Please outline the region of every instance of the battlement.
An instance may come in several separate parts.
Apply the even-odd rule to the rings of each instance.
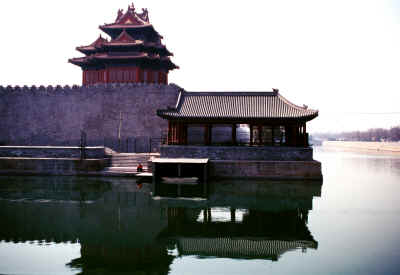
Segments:
[[[63,86],[59,85],[53,86],[52,85],[46,86],[42,85],[38,86],[33,85],[31,86],[23,85],[25,86],[10,86],[12,85],[4,86],[0,86],[0,94],[19,93],[27,93],[50,94],[57,94],[71,92],[83,92],[88,90],[103,89],[114,89],[145,88],[159,90],[166,89],[164,88],[168,87],[182,91],[184,89],[173,83],[168,84],[146,83],[103,83],[105,84],[81,85],[73,85],[71,86],[67,85]]]

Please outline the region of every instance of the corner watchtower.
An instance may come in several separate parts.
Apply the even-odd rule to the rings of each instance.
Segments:
[[[169,57],[174,55],[161,42],[163,37],[158,33],[150,23],[147,9],[142,9],[142,13],[137,13],[132,3],[125,12],[120,8],[115,22],[111,24],[106,24],[99,27],[103,32],[110,36],[110,40],[101,36],[90,45],[75,48],[86,56],[69,59],[69,62],[81,67],[83,72],[83,85],[87,85],[99,83],[153,83],[168,84],[168,71],[178,68]]]

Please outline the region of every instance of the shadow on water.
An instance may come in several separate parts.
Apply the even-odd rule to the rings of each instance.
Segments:
[[[37,241],[49,243],[72,242],[79,242],[81,246],[81,256],[65,264],[71,268],[79,270],[80,274],[124,274],[130,272],[138,272],[142,274],[168,274],[171,265],[175,258],[189,255],[200,258],[217,257],[241,259],[262,259],[276,261],[288,251],[297,250],[304,252],[308,249],[317,249],[318,243],[313,237],[307,226],[309,212],[312,208],[312,198],[321,196],[321,183],[295,182],[267,182],[231,181],[211,183],[212,188],[208,200],[195,199],[187,200],[167,198],[153,198],[150,193],[150,186],[144,183],[140,190],[132,179],[106,179],[66,177],[2,177],[0,181],[0,215],[1,219],[0,240],[8,242],[26,242]]]

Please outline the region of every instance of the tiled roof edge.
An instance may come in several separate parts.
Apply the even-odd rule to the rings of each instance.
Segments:
[[[185,96],[276,96],[277,94],[276,92],[270,91],[253,91],[249,92],[243,91],[185,91]]]
[[[318,110],[310,109],[306,108],[302,106],[297,105],[291,102],[280,94],[277,96],[287,104],[299,110],[306,110],[314,112],[317,114],[318,114]]]

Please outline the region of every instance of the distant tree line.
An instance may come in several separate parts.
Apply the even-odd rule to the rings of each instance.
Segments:
[[[400,141],[400,126],[396,126],[389,129],[377,128],[370,129],[365,131],[355,131],[336,133],[316,133],[312,135],[312,139],[333,140],[358,141]]]

